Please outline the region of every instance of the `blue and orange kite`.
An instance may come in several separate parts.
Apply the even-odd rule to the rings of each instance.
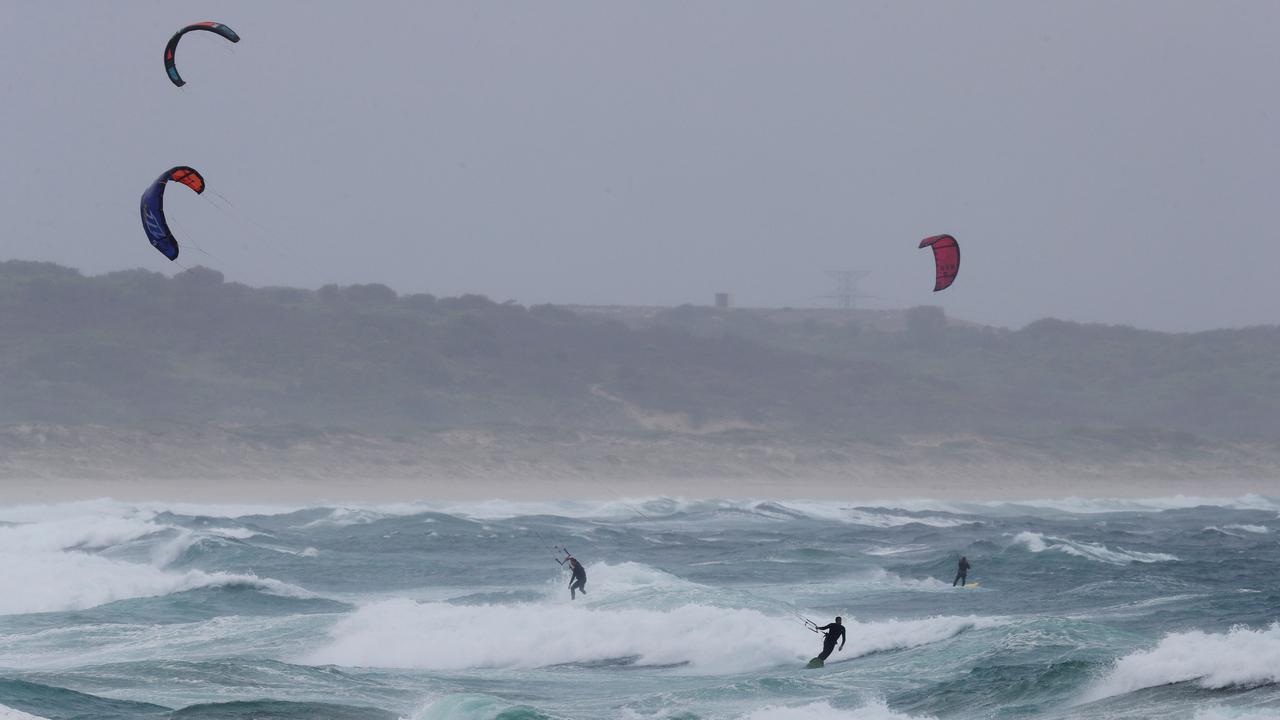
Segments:
[[[188,166],[177,166],[165,172],[143,193],[140,206],[142,225],[152,246],[163,254],[171,261],[176,260],[179,254],[179,247],[176,239],[170,230],[164,214],[163,203],[165,189],[169,181],[180,182],[200,194],[205,190],[205,181],[198,171]]]

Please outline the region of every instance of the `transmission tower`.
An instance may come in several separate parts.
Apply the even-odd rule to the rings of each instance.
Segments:
[[[858,289],[859,282],[866,277],[868,273],[849,270],[830,270],[826,273],[831,277],[835,284],[834,292],[828,295],[821,296],[822,299],[830,300],[836,308],[848,310],[856,309],[859,298],[868,297],[860,293]]]

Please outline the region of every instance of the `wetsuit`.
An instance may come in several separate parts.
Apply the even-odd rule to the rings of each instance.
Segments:
[[[816,629],[824,631],[824,639],[823,650],[818,656],[819,659],[825,661],[834,650],[838,640],[842,649],[844,644],[845,632],[844,625],[833,623]]]
[[[571,592],[571,599],[576,599],[576,591],[580,591],[585,595],[586,572],[582,565],[575,558],[569,558],[569,562],[572,574],[572,576],[569,588]]]
[[[962,557],[959,562],[957,574],[955,580],[953,580],[953,588],[957,585],[963,586],[966,582],[967,572],[970,566],[966,559]]]

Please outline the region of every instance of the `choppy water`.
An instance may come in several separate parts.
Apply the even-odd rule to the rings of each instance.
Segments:
[[[1252,496],[1231,500],[1069,501],[1026,504],[848,503],[654,500],[610,503],[427,505],[285,511],[90,503],[0,510],[0,718],[127,720],[146,718],[470,719],[575,718],[671,719],[1144,718],[1280,718],[1280,503]],[[800,617],[827,622],[837,613],[847,618],[848,644],[823,670],[802,669],[821,644]],[[588,596],[571,603],[553,545],[566,544],[588,567]],[[950,583],[958,554],[968,555],[977,589],[952,589]]]

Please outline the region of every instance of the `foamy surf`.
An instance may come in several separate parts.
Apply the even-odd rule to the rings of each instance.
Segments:
[[[1107,678],[1085,693],[1085,700],[1090,701],[1132,692],[1139,689],[1186,682],[1193,682],[1206,689],[1221,689],[1231,687],[1248,687],[1280,683],[1280,622],[1263,629],[1256,630],[1241,626],[1224,633],[1187,632],[1168,634],[1152,649],[1131,654],[1119,659]]]
[[[1,705],[0,706],[0,720],[47,720],[44,718],[23,712]]]
[[[1165,553],[1152,553],[1109,548],[1102,544],[1071,540],[1047,536],[1038,533],[1025,531],[1015,535],[1012,545],[1020,546],[1034,553],[1057,552],[1105,563],[1114,564],[1173,562],[1179,560],[1176,556]]]
[[[1280,683],[1269,671],[1277,629],[1256,622],[1274,612],[1275,516],[1260,500],[1197,507],[1191,498],[1122,508],[1104,501],[1081,503],[1089,512],[1010,505],[833,502],[659,498],[601,503],[486,503],[445,512],[440,503],[306,508],[248,516],[186,515],[160,505],[109,503],[0,509],[0,573],[10,581],[0,592],[0,704],[27,714],[70,717],[73,703],[162,700],[166,708],[208,704],[203,713],[277,713],[284,717],[626,720],[841,718],[891,720],[961,717],[954,708],[971,708],[975,716],[1082,717],[1079,713],[1217,720],[1280,706]],[[803,621],[827,622],[844,616],[847,640],[822,669],[804,669],[822,643]],[[558,547],[568,544],[588,569],[587,594],[571,601]],[[967,555],[978,590],[950,587],[957,559]],[[60,687],[111,695],[89,700]]]
[[[760,611],[689,605],[660,610],[635,608],[602,610],[582,606],[535,604],[469,606],[392,600],[363,606],[332,629],[330,643],[304,657],[308,663],[439,670],[486,668],[530,668],[625,659],[632,664],[659,666],[686,666],[694,671],[741,672],[791,665],[813,654],[814,641],[793,616],[766,615]],[[938,617],[868,623],[847,619],[848,640],[839,660],[941,642],[974,628],[995,626],[1001,621],[982,618]]]
[[[741,720],[937,720],[932,716],[915,716],[895,712],[889,709],[882,700],[875,700],[867,704],[852,708],[837,708],[828,703],[822,702],[790,706],[771,706],[751,711],[741,716]]]

